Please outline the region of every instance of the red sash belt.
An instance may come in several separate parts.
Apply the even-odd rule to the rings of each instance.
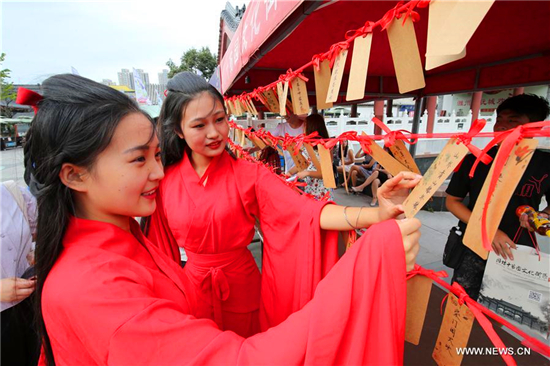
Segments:
[[[244,247],[233,251],[215,254],[198,254],[186,250],[188,261],[184,269],[197,285],[198,289],[211,305],[213,309],[214,321],[223,330],[222,302],[224,310],[242,313],[259,310],[260,288],[260,278],[258,269],[248,248]]]

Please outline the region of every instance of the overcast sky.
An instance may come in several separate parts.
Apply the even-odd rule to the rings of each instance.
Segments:
[[[168,68],[164,65],[171,58],[179,65],[179,60],[184,51],[190,48],[209,47],[213,53],[217,53],[220,14],[228,0],[132,1],[114,1],[102,2],[80,1],[51,2],[43,1],[27,2],[2,0],[1,5],[1,50],[7,54],[3,67],[11,69],[11,81],[17,84],[38,83],[53,74],[71,72],[72,66],[83,76],[96,80],[110,79],[118,83],[117,72],[121,69],[141,69],[149,73],[150,83],[158,83],[158,72]],[[236,1],[232,0],[231,4],[241,7],[247,0]]]

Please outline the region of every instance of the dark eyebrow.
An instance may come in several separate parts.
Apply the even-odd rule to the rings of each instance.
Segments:
[[[200,121],[206,119],[208,116],[204,117],[199,117],[195,118],[188,123],[191,123],[196,121]],[[226,112],[222,109],[219,110],[208,115],[215,115],[220,113],[224,113]]]
[[[143,145],[141,145],[128,149],[123,152],[124,154],[132,152],[139,150],[149,150],[149,147],[151,147],[147,144]],[[160,148],[160,142],[157,146],[157,148]]]

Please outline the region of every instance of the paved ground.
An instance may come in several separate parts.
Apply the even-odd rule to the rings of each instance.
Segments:
[[[14,180],[18,183],[23,185],[25,184],[23,178],[24,171],[23,162],[23,148],[19,147],[18,148],[5,150],[0,152],[0,181]]]

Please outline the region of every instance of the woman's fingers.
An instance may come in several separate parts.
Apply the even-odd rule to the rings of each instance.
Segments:
[[[29,280],[20,278],[15,278],[5,278],[1,280],[1,301],[6,302],[17,301],[22,300],[29,296],[35,289],[36,281]]]
[[[21,278],[16,278],[15,286],[16,290],[30,289],[34,289],[35,285],[36,285],[36,281],[29,280]]]
[[[416,258],[419,251],[419,247],[420,231],[421,224],[419,220],[414,218],[412,219],[399,220],[395,222],[397,222],[401,231],[402,236],[406,262],[407,271],[413,270]]]
[[[35,289],[34,290],[34,287],[30,288],[16,289],[15,298],[16,296],[16,301],[22,300],[26,298],[32,294]]]
[[[410,250],[409,250],[405,252],[406,266],[406,270],[407,272],[413,270],[416,262],[416,258],[419,252],[420,248],[420,247],[417,240],[416,244],[412,245],[411,246]],[[420,235],[417,236],[420,237]]]
[[[422,177],[422,176],[412,172],[401,172],[392,178],[387,180],[379,189],[383,193],[390,194],[394,191],[398,191],[402,189],[410,189],[416,186]]]
[[[415,218],[411,218],[411,219],[398,220],[397,223],[401,231],[403,237],[411,234],[419,230],[421,226],[421,221]]]

